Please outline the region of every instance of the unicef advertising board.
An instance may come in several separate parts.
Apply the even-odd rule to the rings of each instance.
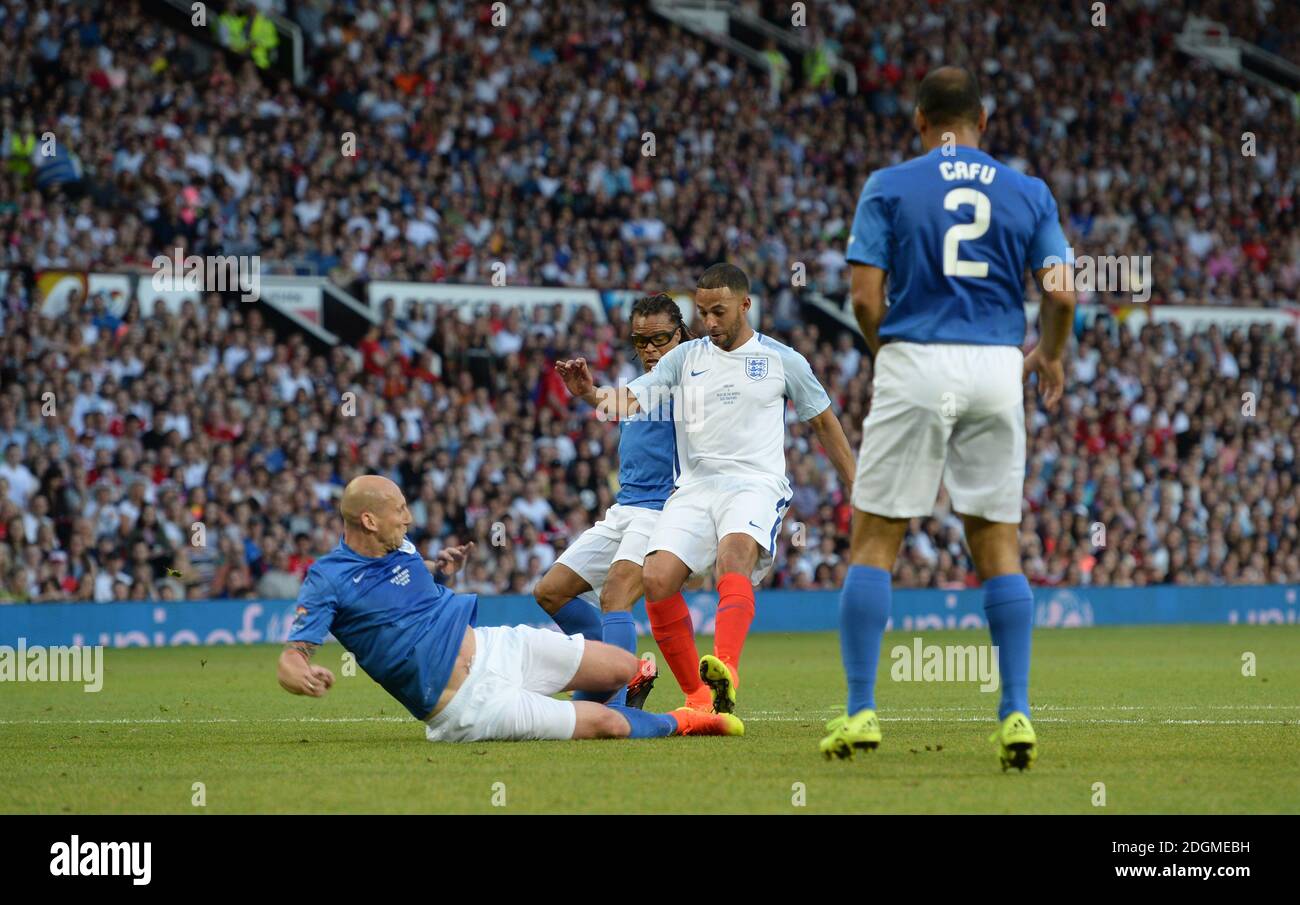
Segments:
[[[282,643],[295,616],[294,601],[243,600],[170,603],[132,602],[107,603],[27,604],[0,606],[0,644],[14,646],[21,637],[29,645],[101,645],[109,647]],[[1225,624],[1294,624],[1300,620],[1300,585],[1119,588],[1034,588],[1038,628],[1079,628],[1091,626],[1210,623]],[[908,631],[985,628],[981,591],[901,590],[894,592],[890,629]],[[753,632],[832,631],[838,629],[839,592],[759,591]],[[522,624],[553,627],[530,596],[481,597],[478,624],[484,626]],[[700,634],[713,634],[716,595],[706,591],[686,595],[694,623]],[[650,634],[641,603],[634,612],[640,633]]]

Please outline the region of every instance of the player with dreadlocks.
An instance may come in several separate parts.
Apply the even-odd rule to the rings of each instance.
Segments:
[[[619,447],[619,493],[603,519],[577,537],[537,584],[533,595],[564,633],[606,642],[635,653],[636,630],[630,610],[643,593],[642,568],[649,540],[676,478],[675,439],[671,401],[665,398],[664,405],[622,420]],[[630,319],[631,341],[647,373],[672,349],[692,337],[677,302],[665,292],[639,298],[633,305]],[[641,707],[658,674],[647,660],[636,678],[609,703]],[[686,706],[705,711],[712,710],[712,700],[706,687]],[[574,699],[596,699],[584,692],[575,692]],[[595,399],[583,399],[594,406]]]

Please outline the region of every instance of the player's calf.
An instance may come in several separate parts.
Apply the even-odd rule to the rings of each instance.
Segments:
[[[631,561],[621,560],[612,564],[600,593],[600,608],[603,613],[620,612],[630,612],[643,593],[641,566]]]
[[[624,707],[608,707],[588,702],[576,702],[575,708],[576,719],[573,739],[602,738],[626,738],[643,739],[670,736],[744,736],[744,723],[731,714],[709,714],[682,708],[667,714],[654,714]]]

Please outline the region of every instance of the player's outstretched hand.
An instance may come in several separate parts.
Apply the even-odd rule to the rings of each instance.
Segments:
[[[322,697],[334,685],[334,675],[327,667],[313,664],[310,668],[310,679],[306,686],[306,694],[317,697]]]
[[[580,358],[569,360],[561,360],[556,362],[556,371],[560,376],[571,395],[580,398],[594,390],[594,382],[585,359]]]
[[[1024,379],[1028,380],[1030,374],[1036,374],[1038,378],[1038,388],[1039,394],[1046,408],[1053,409],[1062,396],[1065,380],[1062,360],[1054,360],[1042,355],[1039,348],[1035,348],[1024,360]]]
[[[438,569],[446,576],[452,576],[463,566],[474,547],[474,542],[454,547],[443,548],[437,555],[434,562]]]
[[[331,688],[334,682],[334,675],[328,668],[318,665],[307,664],[295,655],[294,660],[303,666],[286,669],[282,666],[279,678],[280,687],[293,694],[321,697]]]

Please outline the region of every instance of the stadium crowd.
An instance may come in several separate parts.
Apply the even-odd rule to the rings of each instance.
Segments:
[[[689,288],[704,265],[726,259],[747,269],[764,301],[765,330],[808,355],[857,443],[870,396],[870,365],[847,332],[827,335],[801,320],[790,265],[806,261],[809,287],[834,295],[844,289],[844,241],[865,173],[911,154],[910,97],[934,54],[979,65],[993,109],[987,149],[1051,182],[1076,253],[1152,255],[1154,303],[1276,305],[1297,295],[1300,237],[1295,228],[1296,121],[1277,100],[1175,56],[1171,39],[1193,1],[1143,5],[1085,43],[1067,41],[1063,2],[928,6],[889,1],[867,21],[832,3],[826,30],[860,71],[859,97],[791,88],[774,106],[763,76],[631,3],[512,4],[513,27],[493,28],[488,5],[370,0],[284,3],[309,36],[312,79],[305,89],[148,16],[137,3],[0,0],[0,270],[143,268],[178,244],[193,253],[260,254],[263,268],[318,272],[349,288],[380,278],[483,283],[500,260],[512,285]],[[478,545],[463,582],[477,592],[527,592],[568,541],[598,517],[617,492],[617,431],[570,402],[549,363],[557,353],[586,354],[607,381],[636,373],[622,323],[602,324],[586,309],[499,310],[470,322],[445,309],[394,312],[357,348],[318,354],[301,335],[278,336],[257,310],[214,297],[176,313],[112,312],[104,298],[76,299],[61,319],[37,313],[29,279],[13,277],[0,303],[0,600],[292,597],[310,562],[338,541],[337,494],[355,473],[384,472],[406,489],[426,552],[472,538]],[[1099,325],[1080,334],[1063,417],[1026,402],[1031,441],[1023,540],[1027,574],[1038,584],[1252,583],[1300,580],[1295,449],[1299,443],[1294,331],[1187,335],[1167,326],[1136,335]],[[839,588],[850,510],[828,465],[800,424],[790,424],[788,464],[795,492],[773,586]],[[958,526],[942,497],[934,517],[915,521],[897,570],[899,586],[963,588],[975,582]],[[1255,4],[1254,33],[1267,34],[1282,13]],[[1257,156],[1241,155],[1241,132],[1258,132]],[[1213,4],[1234,27],[1248,28],[1229,4]],[[942,37],[958,33],[988,36],[966,47]],[[56,153],[38,153],[48,131]]]
[[[463,585],[483,593],[527,593],[568,542],[599,517],[617,494],[617,428],[570,399],[550,364],[558,354],[586,354],[602,382],[631,378],[638,367],[617,323],[600,323],[589,309],[500,310],[467,322],[448,307],[435,313],[426,351],[411,355],[390,319],[356,349],[315,354],[299,333],[279,341],[258,308],[213,298],[143,319],[134,308],[117,318],[94,296],[53,321],[29,308],[6,313],[0,352],[0,597],[8,601],[292,597],[312,560],[334,546],[340,534],[336,505],[344,483],[359,473],[383,473],[403,486],[413,513],[412,537],[431,555],[443,545],[477,542]],[[1264,583],[1300,581],[1300,490],[1295,483],[1300,426],[1294,329],[1185,335],[1176,326],[1146,326],[1140,335],[1100,323],[1080,335],[1062,411],[1049,416],[1031,395],[1026,404],[1030,443],[1023,540],[1026,573],[1038,584]],[[794,492],[770,586],[836,589],[845,571],[850,507],[814,438],[790,415],[787,458]],[[897,571],[899,586],[958,588],[976,583],[957,521],[942,495],[933,517],[913,521]],[[786,336],[827,386],[855,447],[869,402],[871,367],[844,332],[833,339],[803,325]]]
[[[834,296],[846,283],[845,239],[865,174],[915,152],[909,113],[918,79],[938,60],[970,63],[981,71],[991,115],[985,149],[1050,181],[1077,254],[1151,256],[1153,303],[1275,305],[1295,297],[1300,281],[1300,233],[1295,228],[1298,123],[1287,101],[1178,56],[1172,41],[1191,11],[1207,12],[1264,41],[1295,20],[1287,4],[1172,1],[1111,9],[1104,29],[1070,25],[1084,8],[1068,1],[926,5],[890,0],[859,16],[844,2],[811,12],[813,31],[836,43],[860,72],[858,97],[793,86],[772,106],[764,74],[656,17],[639,2],[513,3],[506,27],[494,27],[490,4],[404,0],[311,0],[275,5],[299,20],[309,41],[310,79],[301,91],[251,59],[215,49],[229,31],[215,15],[211,34],[173,28],[142,12],[140,3],[0,0],[0,31],[9,50],[0,64],[0,146],[6,177],[0,187],[0,229],[8,262],[38,269],[143,267],[178,244],[195,253],[260,254],[264,267],[326,274],[345,287],[383,278],[483,283],[501,261],[511,284],[625,288],[686,286],[707,263],[725,259],[744,267],[789,325],[798,318],[791,267],[803,263],[809,287]],[[36,147],[48,132],[56,138],[53,159]],[[1242,153],[1245,132],[1256,135],[1253,157]]]

